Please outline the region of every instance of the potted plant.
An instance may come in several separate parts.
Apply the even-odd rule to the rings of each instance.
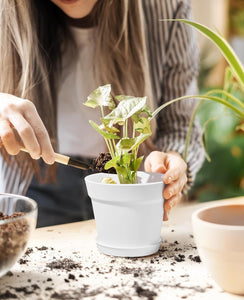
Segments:
[[[84,105],[94,108],[100,107],[101,111],[101,125],[94,123],[91,119],[90,123],[97,132],[102,135],[104,139],[111,156],[111,160],[106,163],[105,169],[115,168],[116,174],[97,173],[87,176],[85,180],[89,196],[91,197],[95,218],[98,233],[97,242],[98,249],[103,253],[117,256],[125,256],[130,257],[150,255],[158,251],[161,241],[161,230],[163,215],[163,185],[162,174],[138,172],[143,156],[138,157],[138,150],[141,143],[151,135],[150,125],[150,121],[153,116],[149,108],[146,103],[146,97],[120,96],[111,97],[111,86],[107,84],[96,89],[88,98]],[[129,132],[129,122],[132,123],[132,132]],[[109,109],[109,113],[105,115],[105,106]],[[115,101],[119,104],[116,106]]]
[[[182,19],[170,21],[183,22],[192,26],[204,34],[216,44],[225,56],[229,64],[226,71],[224,88],[212,90],[205,94],[185,96],[170,100],[162,105],[152,113],[146,103],[146,97],[136,97],[123,95],[111,97],[111,85],[106,85],[95,90],[88,98],[85,105],[93,108],[100,107],[102,116],[100,125],[90,121],[95,130],[103,136],[111,156],[111,160],[105,164],[105,169],[115,168],[117,174],[108,176],[107,174],[95,174],[85,177],[88,193],[92,200],[94,212],[98,232],[97,245],[101,252],[108,254],[122,256],[140,256],[152,254],[157,251],[160,245],[160,235],[163,213],[163,202],[162,195],[163,183],[161,174],[149,174],[137,172],[144,157],[137,157],[139,145],[151,135],[150,122],[161,110],[175,102],[194,98],[201,99],[193,114],[189,126],[183,159],[187,160],[187,151],[191,135],[191,130],[196,113],[204,100],[216,101],[223,104],[243,120],[244,116],[244,103],[233,94],[233,90],[237,90],[243,94],[244,90],[244,72],[242,64],[229,44],[221,35],[198,23]],[[129,137],[128,123],[132,121],[132,133]],[[105,115],[103,107],[107,107],[112,111]],[[244,131],[244,125],[241,124],[238,129]],[[115,106],[115,99],[119,104]],[[205,137],[203,133],[203,146]],[[153,192],[157,190],[157,195]]]

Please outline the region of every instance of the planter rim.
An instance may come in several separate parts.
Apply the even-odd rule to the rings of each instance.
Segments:
[[[198,224],[200,224],[205,227],[214,228],[219,230],[238,231],[243,231],[244,229],[244,225],[235,225],[221,224],[208,221],[204,220],[200,217],[200,215],[202,212],[210,210],[215,208],[229,206],[238,206],[243,205],[244,207],[244,204],[232,203],[227,203],[223,204],[219,203],[219,204],[210,205],[206,207],[201,208],[192,213],[192,222]]]
[[[85,179],[86,182],[89,183],[95,184],[101,186],[113,186],[115,189],[117,186],[130,187],[146,186],[151,185],[157,185],[160,183],[164,184],[163,183],[163,174],[160,173],[146,172],[139,171],[138,173],[138,177],[140,177],[140,174],[148,174],[149,176],[151,175],[157,177],[157,179],[153,179],[156,181],[142,183],[130,184],[121,184],[119,183],[115,184],[111,184],[103,183],[100,181],[93,180],[100,175],[98,175],[98,174],[102,174],[100,176],[103,178],[108,177],[114,178],[115,176],[117,179],[117,174],[99,173],[91,174],[86,176]]]

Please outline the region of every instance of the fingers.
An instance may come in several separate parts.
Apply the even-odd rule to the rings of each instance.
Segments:
[[[169,152],[165,153],[157,151],[153,151],[148,156],[145,161],[144,167],[147,172],[157,172],[164,173],[163,180],[165,184],[165,187],[163,192],[163,196],[165,200],[164,205],[164,220],[168,220],[168,216],[171,209],[174,206],[179,202],[182,196],[181,192],[184,186],[187,181],[186,171],[187,169],[187,165],[179,153],[175,152]]]
[[[183,188],[187,181],[187,177],[185,173],[184,173],[175,181],[173,181],[167,185],[166,186],[164,189],[163,193],[164,199],[169,199],[173,197],[175,195],[182,191]]]
[[[22,115],[18,114],[15,114],[14,117],[11,117],[10,120],[16,130],[24,145],[24,146],[29,153],[33,159],[39,159],[41,154],[41,149],[36,137],[34,131],[28,122],[24,119]]]
[[[1,119],[0,122],[0,131],[1,143],[1,147],[3,144],[6,150],[9,154],[14,155],[18,154],[20,150],[20,145],[18,141],[17,141],[13,131],[8,120],[5,119]]]
[[[43,159],[46,163],[50,164],[54,163],[54,151],[47,131],[40,117],[37,112],[35,107],[31,108],[36,112],[33,114],[28,110],[26,111],[24,115],[26,119],[31,125],[34,131],[35,135],[36,138],[40,146],[40,152]]]
[[[165,161],[165,153],[158,151],[154,151],[150,153],[145,160],[144,167],[144,168],[146,172],[150,172],[165,173],[167,169],[166,170]]]
[[[37,159],[41,156],[46,163],[50,164],[54,163],[54,153],[48,133],[34,105],[31,101],[22,99],[8,94],[0,93],[1,102],[0,113],[0,137],[3,144],[9,154],[14,155],[20,151],[20,147],[24,146],[31,156],[32,158]]]
[[[180,155],[179,154],[174,152],[175,153],[169,153],[167,157],[167,171],[164,176],[164,180],[163,178],[165,184],[169,184],[175,181],[179,178],[184,175],[187,169],[187,165]]]
[[[180,192],[178,193],[169,199],[167,200],[165,200],[164,205],[164,215],[163,220],[166,221],[168,220],[168,217],[171,210],[177,203],[179,203],[182,197],[182,193]]]
[[[185,173],[178,179],[179,180],[174,181],[166,186],[163,192],[164,200],[165,198],[164,207],[164,221],[167,221],[171,209],[181,200],[182,196],[182,191],[184,186],[187,181],[187,177]]]

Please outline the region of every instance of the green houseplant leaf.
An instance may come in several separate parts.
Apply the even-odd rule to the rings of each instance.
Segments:
[[[240,84],[242,91],[244,91],[244,71],[243,66],[241,62],[233,49],[226,39],[218,33],[199,23],[188,20],[182,19],[175,19],[170,21],[177,21],[190,25],[195,28],[211,40],[219,49],[222,53],[226,59],[233,73],[233,74]],[[160,20],[163,21],[165,20]]]
[[[115,124],[123,124],[124,122],[135,114],[142,111],[146,106],[146,97],[127,97],[123,100],[121,99],[117,107],[110,113],[104,117],[105,120],[109,120],[110,122],[110,126],[112,126]]]
[[[129,100],[135,98],[134,96],[124,95],[118,95],[116,96],[115,97],[115,98],[118,102],[126,100]]]
[[[103,130],[94,122],[90,120],[89,122],[96,131],[100,134],[106,139],[119,139],[120,137],[113,133],[109,132],[107,132]]]
[[[111,85],[109,84],[102,86],[99,87],[95,90],[88,96],[87,100],[84,104],[89,107],[94,108],[98,107],[98,106],[102,107],[103,106],[107,106],[112,110],[115,106],[115,104],[111,95]]]
[[[135,131],[137,131],[141,133],[146,134],[150,133],[151,135],[150,123],[149,119],[144,117],[140,117],[142,118],[139,118],[137,122],[135,122]]]
[[[121,152],[125,151],[129,151],[128,152],[136,148],[137,147],[151,135],[151,132],[146,134],[141,134],[138,136],[134,138],[124,138],[120,139],[120,141],[116,144],[116,148]]]

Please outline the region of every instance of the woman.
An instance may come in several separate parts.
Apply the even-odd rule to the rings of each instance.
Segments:
[[[90,160],[106,149],[104,143],[88,124],[88,119],[97,120],[96,112],[82,105],[91,91],[100,85],[111,83],[114,94],[131,94],[137,96],[148,95],[151,107],[155,107],[170,99],[187,94],[195,93],[198,57],[195,39],[190,28],[176,22],[159,22],[159,19],[189,18],[190,8],[188,1],[172,0],[59,0],[1,0],[0,5],[0,37],[1,41],[0,54],[1,77],[0,82],[0,135],[2,143],[1,152],[1,191],[27,195],[37,200],[39,207],[38,226],[42,226],[75,221],[92,217],[92,208],[84,186],[84,181],[80,180],[89,173],[68,167],[54,164],[54,151],[84,159]],[[180,199],[183,187],[191,185],[193,179],[203,160],[203,155],[199,138],[199,129],[196,123],[193,132],[193,141],[190,149],[187,165],[181,157],[190,116],[194,107],[194,100],[175,104],[160,113],[154,130],[153,149],[148,142],[143,149],[150,152],[145,161],[145,170],[164,173],[165,221],[170,210]],[[24,144],[30,155],[19,151]],[[45,163],[39,161],[40,156]],[[44,175],[46,181],[41,181]]]

